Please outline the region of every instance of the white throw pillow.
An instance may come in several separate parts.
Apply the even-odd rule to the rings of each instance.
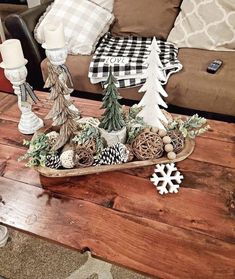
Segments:
[[[174,28],[171,31],[167,40],[175,44],[179,47],[185,47],[200,48],[202,49],[228,51],[235,50],[235,0],[188,0],[184,0],[181,6],[181,11],[176,20]]]
[[[113,11],[114,0],[90,0],[90,1],[95,3],[100,6],[106,9],[111,12]]]
[[[68,49],[69,53],[75,55],[79,54],[88,55],[92,53],[95,49],[95,47],[99,39],[108,29],[114,18],[110,12],[96,4],[86,0],[55,0],[55,1],[51,8],[39,25],[35,31],[35,38],[40,44],[44,43],[44,26],[49,23],[55,25],[63,22],[66,41],[68,45]]]

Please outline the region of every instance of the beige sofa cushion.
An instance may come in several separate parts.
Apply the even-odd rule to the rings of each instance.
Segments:
[[[182,107],[218,113],[231,115],[235,116],[235,81],[234,77],[235,67],[235,52],[221,52],[192,49],[180,49],[179,54],[179,58],[184,66],[182,71],[171,76],[166,87],[169,96],[166,100],[168,103]],[[80,56],[82,55],[73,56],[69,55],[66,63],[71,73],[74,84],[74,88],[79,91],[94,93],[101,93],[103,88],[98,84],[91,84],[88,78],[88,70],[91,59],[92,56]],[[123,97],[127,99],[140,100],[143,94],[137,92],[140,87],[135,87],[128,89],[121,89],[120,92]],[[206,72],[206,69],[209,62],[218,58],[224,61],[222,68],[217,73],[213,75]],[[45,80],[47,76],[47,69],[46,60],[44,60],[41,65],[43,74]]]
[[[166,91],[169,93],[168,102],[177,106],[222,114],[226,114],[235,116],[235,81],[234,77],[235,69],[235,52],[223,52],[184,48],[179,50],[179,59],[183,65],[183,70],[176,74],[172,75],[166,87]],[[220,70],[215,74],[210,74],[206,72],[208,64],[215,59],[221,59],[224,63]]]
[[[180,5],[182,0],[119,0],[115,0],[114,5],[113,11],[115,16],[115,22],[113,26],[111,31],[113,35],[120,36],[124,36],[133,35],[145,37],[151,37],[155,36],[160,39],[166,39],[168,35],[174,24],[174,22],[178,14]]]
[[[184,0],[181,6],[181,11],[176,20],[175,25],[168,37],[168,41],[175,43],[179,47],[185,47],[198,48],[212,50],[235,50],[235,0],[219,0],[215,1],[195,0]]]

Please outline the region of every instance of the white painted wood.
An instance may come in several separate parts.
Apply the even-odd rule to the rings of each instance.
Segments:
[[[101,128],[99,128],[101,135],[106,141],[108,146],[111,146],[117,143],[124,143],[126,142],[127,132],[126,127],[123,127],[121,130],[117,131],[113,131],[109,132]]]
[[[43,121],[36,114],[32,112],[32,107],[31,102],[26,102],[22,103],[21,100],[21,96],[20,85],[22,85],[26,80],[27,74],[27,70],[25,66],[15,69],[4,69],[4,73],[7,79],[12,83],[14,91],[18,98],[18,106],[21,112],[20,120],[18,126],[19,131],[24,134],[33,134],[39,129],[43,127]]]
[[[178,170],[174,163],[169,163],[167,164],[157,164],[153,174],[150,180],[154,184],[161,195],[171,193],[178,193],[178,191],[184,177],[183,176]]]
[[[161,110],[159,106],[167,108],[167,105],[161,97],[167,97],[168,95],[162,86],[160,81],[166,78],[162,70],[163,67],[159,57],[159,52],[160,50],[158,46],[155,38],[154,38],[150,47],[150,52],[149,56],[146,61],[147,65],[148,65],[145,76],[146,80],[145,84],[140,88],[139,92],[145,92],[144,96],[139,103],[138,106],[142,106],[143,108],[138,115],[143,118],[144,122],[148,125],[154,127],[165,130],[165,126],[161,122],[168,123],[167,119]]]

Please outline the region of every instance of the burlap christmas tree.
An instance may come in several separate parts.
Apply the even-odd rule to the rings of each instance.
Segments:
[[[119,102],[120,101],[121,97],[118,92],[116,85],[116,80],[112,73],[111,69],[110,67],[109,74],[107,81],[105,85],[107,85],[104,90],[105,94],[104,98],[103,99],[102,109],[106,109],[102,116],[99,127],[102,128],[108,132],[117,131],[121,130],[124,126],[125,128],[125,123],[123,115],[122,107]]]
[[[63,70],[59,67],[54,66],[48,62],[48,74],[49,72],[48,78],[45,84],[45,88],[50,88],[50,95],[49,99],[53,101],[53,105],[52,108],[46,117],[46,119],[52,119],[53,121],[52,126],[58,126],[60,130],[59,131],[60,135],[57,140],[53,147],[54,150],[57,150],[63,146],[73,137],[75,133],[78,129],[78,125],[74,118],[79,116],[77,112],[70,109],[71,104],[72,106],[72,101],[66,99],[65,96],[71,93],[71,89],[66,85],[67,81],[64,74]]]

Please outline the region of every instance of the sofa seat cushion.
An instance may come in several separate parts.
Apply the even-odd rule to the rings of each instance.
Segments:
[[[235,52],[224,52],[182,48],[179,52],[179,59],[183,66],[183,68],[178,74],[172,75],[166,87],[166,90],[169,95],[167,102],[182,107],[217,113],[231,115],[235,116],[235,75],[234,77],[235,69]],[[222,67],[214,74],[209,74],[206,70],[209,63],[215,59],[219,59],[223,61]]]
[[[169,96],[166,101],[171,104],[186,108],[231,115],[235,115],[235,80],[234,76],[235,70],[235,52],[220,52],[195,49],[180,49],[179,54],[179,59],[183,65],[183,69],[178,73],[171,76],[166,87]],[[102,88],[100,84],[91,84],[87,74],[92,56],[87,56],[77,55],[75,56],[69,55],[66,63],[71,73],[74,84],[74,89],[80,91],[92,93],[102,93]],[[132,87],[134,88],[120,89],[119,92],[125,99],[140,100],[142,96],[142,93],[138,93],[139,87]],[[221,59],[224,63],[220,70],[215,74],[213,75],[206,72],[207,65],[214,59]],[[45,59],[41,65],[44,81],[47,76],[47,60]]]

